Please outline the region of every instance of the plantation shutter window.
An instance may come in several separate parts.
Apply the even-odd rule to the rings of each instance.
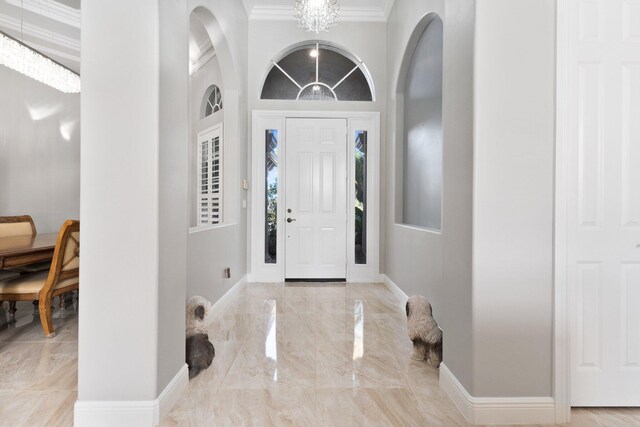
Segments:
[[[198,178],[199,182],[198,189],[198,225],[203,226],[221,224],[223,221],[223,186],[222,163],[223,148],[222,131],[222,124],[199,135],[198,140],[198,163],[199,171]]]

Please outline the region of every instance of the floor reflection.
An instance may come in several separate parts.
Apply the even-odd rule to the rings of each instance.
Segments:
[[[272,378],[274,382],[278,382],[278,353],[276,336],[277,338],[277,301],[274,299],[265,300],[265,312],[267,313],[266,320],[266,330],[267,332],[265,342],[265,356],[273,362],[273,371]]]

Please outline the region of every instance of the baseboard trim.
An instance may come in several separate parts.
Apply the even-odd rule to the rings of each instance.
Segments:
[[[399,298],[403,305],[410,298],[400,287],[387,276],[384,274],[381,275],[381,280],[386,286],[395,296]]]
[[[215,319],[218,314],[222,313],[227,306],[232,297],[236,295],[240,290],[242,290],[247,283],[248,276],[245,275],[235,284],[219,299],[214,303],[210,310],[208,318],[208,322],[211,323]]]
[[[555,407],[553,397],[503,397],[481,398],[471,396],[443,362],[440,366],[440,377],[439,382],[440,386],[447,394],[468,422],[477,425],[497,425],[508,424],[512,425],[533,424],[555,424]]]
[[[188,386],[189,378],[188,365],[185,363],[179,371],[164,389],[158,398],[156,399],[158,403],[158,410],[154,412],[155,421],[157,426],[160,422],[161,419],[167,415],[179,399]]]
[[[141,427],[145,426],[154,427],[159,425],[161,419],[170,411],[187,387],[189,379],[187,365],[185,364],[174,377],[155,400],[149,401],[76,401],[74,408],[74,427],[109,427],[113,426],[126,427]]]

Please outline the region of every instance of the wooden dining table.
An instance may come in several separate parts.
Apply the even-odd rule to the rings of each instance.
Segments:
[[[11,267],[17,267],[52,260],[57,238],[59,233],[44,233],[34,235],[22,236],[0,237],[0,270]]]

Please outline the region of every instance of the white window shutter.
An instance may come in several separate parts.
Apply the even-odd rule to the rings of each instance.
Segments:
[[[198,225],[201,226],[221,224],[223,221],[223,153],[222,124],[210,130],[202,133],[198,138],[198,165],[199,171],[198,180]]]

